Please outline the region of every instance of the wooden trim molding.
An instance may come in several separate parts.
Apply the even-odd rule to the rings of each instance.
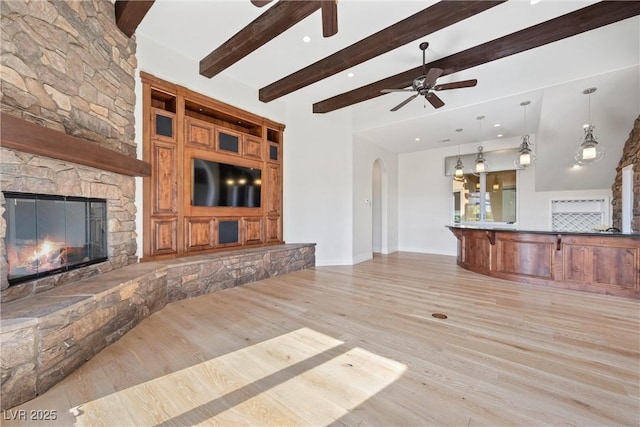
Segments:
[[[26,120],[0,112],[0,137],[2,146],[8,148],[24,152],[71,162],[129,176],[151,176],[151,167],[150,163],[139,160],[118,152],[98,145],[92,142],[32,123]]]

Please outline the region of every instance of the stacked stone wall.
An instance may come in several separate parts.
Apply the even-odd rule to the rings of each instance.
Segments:
[[[115,25],[114,6],[110,0],[76,1],[44,1],[4,0],[0,2],[2,51],[1,100],[3,111],[47,127],[80,137],[135,158],[134,125],[136,50],[135,40],[125,36]]]
[[[636,120],[623,149],[623,153],[617,168],[617,174],[612,189],[613,198],[612,203],[612,223],[614,227],[622,229],[622,170],[629,165],[634,165],[633,196],[633,212],[631,228],[636,233],[640,233],[640,134],[640,115]]]
[[[135,39],[127,37],[116,27],[113,2],[108,0],[67,1],[51,0],[1,0],[0,4],[1,22],[1,68],[0,83],[2,112],[83,139],[88,143],[111,149],[136,158],[134,127],[136,50]],[[2,148],[0,154],[0,185],[3,191],[8,191],[102,198],[107,199],[109,230],[109,262],[27,284],[8,288],[5,239],[6,227],[4,217],[0,218],[0,299],[7,301],[47,289],[57,285],[123,266],[136,261],[135,203],[135,178]],[[4,198],[0,196],[0,210],[4,212]]]

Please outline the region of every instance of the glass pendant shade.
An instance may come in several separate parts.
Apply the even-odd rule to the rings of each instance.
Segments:
[[[483,147],[479,145],[478,149],[478,153],[475,162],[475,169],[474,169],[476,173],[482,173],[487,171],[488,169],[486,162],[486,158],[484,156],[483,151]]]
[[[526,168],[532,165],[536,159],[536,155],[532,148],[532,145],[529,140],[530,136],[528,135],[523,135],[522,142],[519,147],[518,152],[518,156],[516,160],[516,167],[521,168]]]
[[[458,180],[459,181],[463,179],[464,175],[464,166],[459,155],[458,156],[457,161],[455,167],[454,179]]]
[[[524,101],[519,104],[523,107],[524,114],[523,125],[523,130],[522,141],[518,149],[518,153],[516,158],[514,162],[516,168],[521,169],[527,168],[533,164],[536,158],[536,154],[533,150],[533,145],[530,141],[530,136],[526,132],[527,127],[526,125],[527,121],[526,118],[527,106],[532,102],[528,101]]]
[[[583,94],[588,95],[589,99],[588,114],[589,124],[584,126],[585,134],[583,141],[576,151],[575,156],[574,157],[578,164],[583,165],[587,165],[595,163],[601,160],[604,156],[605,152],[593,135],[594,127],[591,123],[590,106],[590,96],[598,89],[594,88],[584,89]]]
[[[585,136],[582,143],[575,153],[575,160],[582,165],[586,165],[595,163],[603,159],[605,153],[603,148],[598,143],[593,134],[594,126],[590,125],[585,129]]]

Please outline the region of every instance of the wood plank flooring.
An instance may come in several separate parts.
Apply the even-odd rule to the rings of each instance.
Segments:
[[[516,283],[486,277],[457,268],[454,257],[395,252],[354,266],[318,267],[171,304],[149,318],[45,394],[3,414],[2,425],[182,426],[186,425],[255,426],[309,425],[498,426],[527,425],[640,426],[640,301]],[[36,421],[37,410],[55,411],[56,421]],[[431,314],[444,312],[449,318],[440,321]]]

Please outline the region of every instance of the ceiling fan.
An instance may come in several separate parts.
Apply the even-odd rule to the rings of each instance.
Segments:
[[[334,35],[338,32],[337,5],[337,0],[320,0],[322,16],[323,37],[330,37]],[[273,0],[250,0],[252,4],[258,7],[262,7],[271,2]]]
[[[418,46],[422,51],[422,58],[423,74],[415,78],[410,89],[385,89],[381,90],[382,93],[401,92],[417,92],[390,110],[395,112],[414,99],[419,96],[424,96],[427,101],[429,101],[434,108],[440,108],[446,104],[432,91],[446,90],[477,86],[477,79],[466,80],[442,84],[435,84],[437,79],[445,72],[439,68],[430,68],[427,73],[425,58],[425,52],[429,45],[429,42],[423,42]]]

